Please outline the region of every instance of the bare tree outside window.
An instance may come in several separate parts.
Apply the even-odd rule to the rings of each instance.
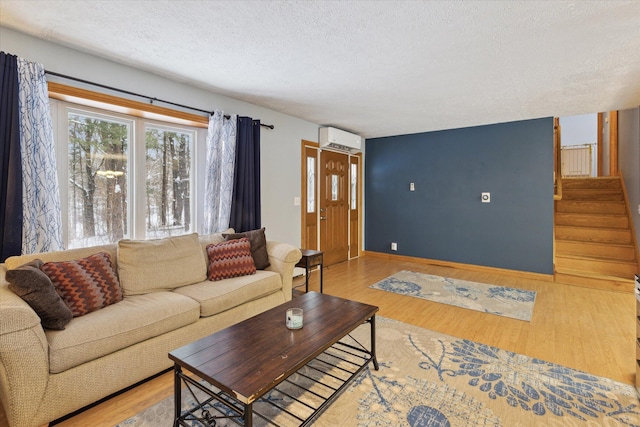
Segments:
[[[69,163],[68,171],[69,181],[68,214],[69,234],[68,239],[70,248],[104,244],[118,241],[127,234],[127,180],[128,170],[127,153],[131,130],[130,124],[81,113],[68,113]]]
[[[198,129],[191,126],[136,117],[91,108],[83,109],[61,104],[59,108],[66,119],[66,129],[60,129],[59,143],[66,144],[67,170],[60,175],[68,177],[64,192],[68,197],[66,211],[68,228],[66,242],[68,248],[87,247],[115,243],[124,238],[147,239],[160,238],[190,233],[195,228],[192,195],[192,182],[194,171],[194,150]]]
[[[147,126],[146,131],[146,238],[157,238],[188,233],[191,227],[190,190],[191,156],[191,147],[194,136],[192,132],[184,132],[180,130]]]

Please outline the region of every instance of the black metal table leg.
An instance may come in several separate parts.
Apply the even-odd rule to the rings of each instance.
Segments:
[[[248,404],[244,404],[244,427],[250,427],[252,426],[253,414],[252,403]]]
[[[174,423],[174,427],[178,427],[179,423],[179,419],[181,415],[181,368],[177,363],[174,366]]]
[[[379,371],[379,367],[376,354],[376,347],[375,326],[375,315],[373,315],[370,320],[371,334],[371,357],[374,364],[374,369]]]

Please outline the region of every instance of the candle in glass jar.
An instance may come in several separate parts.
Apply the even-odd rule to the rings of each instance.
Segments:
[[[292,308],[287,310],[286,315],[286,324],[287,328],[292,329],[299,329],[303,327],[303,309],[299,308]]]

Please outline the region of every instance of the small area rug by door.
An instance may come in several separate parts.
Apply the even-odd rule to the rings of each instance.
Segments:
[[[380,370],[366,369],[313,424],[320,427],[349,426],[448,426],[454,427],[499,426],[517,427],[540,426],[566,426],[579,427],[602,426],[640,426],[640,404],[634,387],[548,362],[467,340],[457,338],[377,316],[377,350]],[[173,421],[173,397],[160,402],[118,425],[122,427],[170,427]],[[369,325],[365,324],[353,332],[354,337],[365,346],[369,346]],[[269,399],[277,399],[286,407],[291,403],[290,398],[269,394]],[[254,416],[254,426],[270,425]],[[218,426],[234,425],[228,422],[218,422]]]
[[[370,286],[370,288],[426,299],[432,301],[521,320],[530,321],[532,317],[536,292],[462,280],[402,270]]]

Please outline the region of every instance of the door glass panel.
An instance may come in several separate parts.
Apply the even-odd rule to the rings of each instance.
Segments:
[[[338,175],[333,174],[332,176],[331,174],[331,200],[333,201],[337,201],[338,199],[338,183],[339,179]]]
[[[307,157],[307,213],[311,213],[315,212],[315,207],[316,203],[315,198],[316,176],[315,169],[315,157]]]
[[[351,187],[350,191],[351,193],[351,197],[350,208],[354,211],[357,207],[357,164],[353,163],[351,165]]]

